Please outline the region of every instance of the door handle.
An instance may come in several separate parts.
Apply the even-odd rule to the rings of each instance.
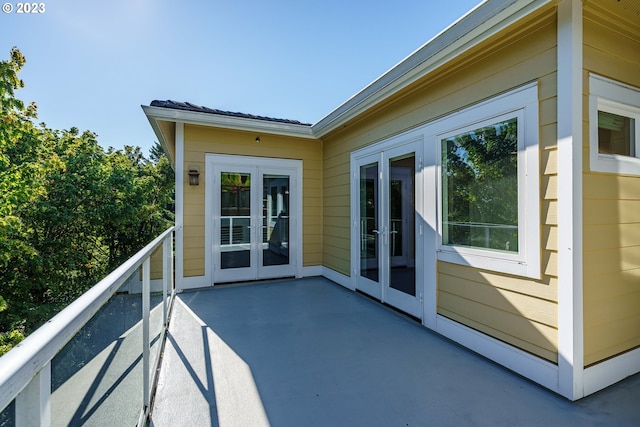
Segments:
[[[378,235],[382,234],[384,238],[384,244],[387,245],[388,243],[388,233],[385,231],[381,231],[373,229],[372,232],[377,235]]]

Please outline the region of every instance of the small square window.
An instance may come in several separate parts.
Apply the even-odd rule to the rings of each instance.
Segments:
[[[594,172],[601,172],[619,174],[640,175],[640,89],[603,77],[591,74],[589,81],[590,88],[589,109],[590,169]]]
[[[636,157],[635,148],[635,119],[604,111],[598,111],[598,153]]]

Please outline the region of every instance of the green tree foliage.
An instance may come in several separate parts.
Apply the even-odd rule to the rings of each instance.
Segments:
[[[153,160],[146,160],[139,148],[128,147],[118,150],[101,148],[94,133],[73,128],[61,131],[49,129],[44,124],[36,125],[37,113],[35,104],[26,105],[15,97],[15,91],[24,85],[17,75],[26,61],[18,49],[13,48],[9,60],[0,63],[0,256],[0,355],[84,292],[108,273],[154,238],[173,222],[173,173],[167,160],[159,147],[154,147]]]

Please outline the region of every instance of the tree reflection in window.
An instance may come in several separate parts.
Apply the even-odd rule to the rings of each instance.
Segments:
[[[518,253],[518,183],[517,158],[518,146],[517,117],[508,120],[442,139],[442,235],[444,245],[455,245]]]
[[[249,173],[225,172],[221,172],[221,216],[246,216],[250,215],[250,199],[251,177]]]

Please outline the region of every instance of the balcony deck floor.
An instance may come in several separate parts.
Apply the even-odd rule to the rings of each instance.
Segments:
[[[640,425],[640,375],[633,376],[605,390],[573,403],[428,330],[412,320],[378,303],[322,278],[306,279],[228,286],[178,294],[172,317],[151,420],[151,426],[379,426],[470,425],[539,426]]]

